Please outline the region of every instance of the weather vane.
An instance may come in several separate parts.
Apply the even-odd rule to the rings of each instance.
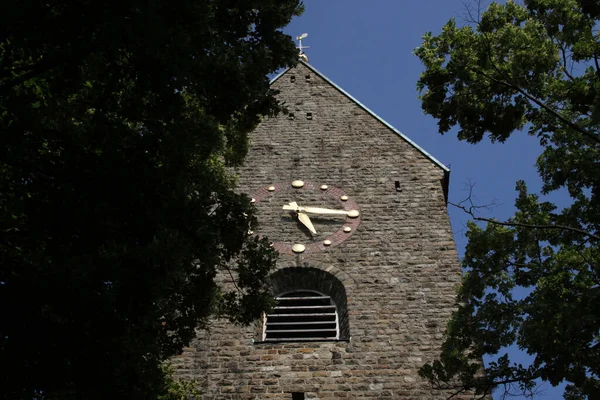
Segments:
[[[298,42],[299,57],[304,60],[308,62],[308,57],[305,55],[304,50],[310,48],[309,46],[303,46],[302,43],[302,39],[306,38],[309,35],[306,33],[304,33],[299,36],[295,37]]]

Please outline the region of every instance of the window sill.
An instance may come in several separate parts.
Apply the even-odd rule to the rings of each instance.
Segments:
[[[321,339],[315,338],[317,339],[289,339],[275,340],[253,341],[253,344],[257,345],[268,344],[276,344],[297,343],[317,343],[322,342],[320,343],[337,342],[350,342],[350,339]]]

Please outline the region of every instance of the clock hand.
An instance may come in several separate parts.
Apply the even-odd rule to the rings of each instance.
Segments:
[[[283,205],[282,209],[285,210],[298,211],[299,208],[297,204],[298,203],[292,202],[287,205]]]
[[[297,204],[296,202],[290,202],[288,205],[284,205],[282,209],[287,210],[295,211],[300,222],[306,226],[310,231],[311,233],[315,234],[317,233],[310,219],[302,210]]]
[[[317,233],[308,215],[302,212],[298,211],[297,214],[299,221],[303,224],[309,229],[311,233],[315,234]]]
[[[283,205],[282,209],[285,210],[293,211],[298,212],[300,211],[300,209],[296,202],[290,202],[289,204],[285,205]]]
[[[300,207],[301,210],[307,213],[320,214],[341,215],[348,215],[353,210],[339,210],[323,208],[315,207]]]
[[[358,216],[358,210],[339,210],[323,208],[315,207],[302,207],[298,206],[294,201],[288,205],[284,205],[283,208],[285,210],[291,210],[299,212],[303,212],[315,214],[341,215],[347,215],[353,217]]]

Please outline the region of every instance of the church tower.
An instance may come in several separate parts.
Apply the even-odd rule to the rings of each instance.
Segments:
[[[289,111],[285,114],[264,120],[251,136],[251,146],[244,166],[239,171],[241,189],[252,197],[257,208],[260,225],[258,234],[268,236],[280,254],[277,267],[270,277],[271,288],[278,301],[277,307],[262,320],[247,328],[236,327],[225,321],[215,321],[210,331],[203,332],[179,360],[180,374],[194,376],[202,382],[203,399],[320,399],[444,399],[449,393],[434,391],[417,375],[418,368],[439,355],[444,330],[455,305],[455,291],[461,272],[446,207],[449,171],[446,167],[343,90],[304,60],[297,67],[284,71],[271,82]]]

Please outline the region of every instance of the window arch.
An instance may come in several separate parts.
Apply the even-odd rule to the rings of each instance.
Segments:
[[[277,305],[269,314],[265,315],[262,327],[262,341],[311,341],[346,340],[350,338],[348,318],[346,290],[342,282],[334,275],[321,269],[310,267],[290,267],[277,270],[268,278],[272,291],[277,300]]]
[[[330,296],[314,291],[298,290],[279,295],[276,299],[278,303],[271,312],[265,315],[263,337],[263,341],[306,341],[339,340],[339,322],[337,308]]]

